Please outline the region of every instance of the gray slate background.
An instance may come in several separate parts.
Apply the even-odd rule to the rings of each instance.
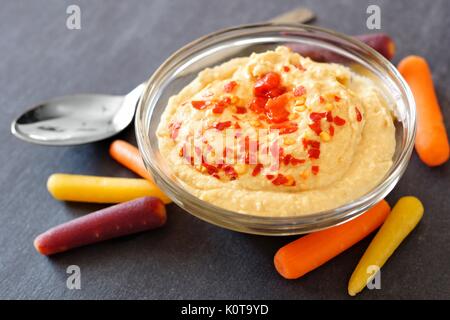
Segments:
[[[110,159],[107,151],[111,140],[86,146],[54,148],[31,145],[15,139],[9,132],[10,121],[28,106],[51,97],[82,92],[123,94],[148,77],[169,54],[193,39],[223,27],[261,21],[300,5],[313,9],[319,15],[316,24],[351,34],[364,33],[367,4],[380,4],[382,11],[382,30],[392,35],[399,47],[395,62],[401,57],[413,53],[425,56],[430,63],[447,126],[450,129],[449,57],[450,1],[378,1],[326,0],[295,1],[191,0],[119,1],[1,0],[0,9],[0,298],[81,298],[85,299],[114,298],[128,299],[143,298],[310,299],[347,298],[346,289],[348,279],[370,239],[363,241],[330,262],[301,279],[293,281],[283,280],[273,268],[272,258],[278,248],[294,238],[274,238],[241,234],[221,229],[196,219],[173,205],[169,206],[169,220],[167,226],[162,229],[78,249],[48,259],[37,254],[32,245],[33,238],[50,227],[100,208],[102,206],[56,202],[46,191],[46,179],[51,173],[60,172],[133,177],[131,173]],[[364,291],[357,299],[450,298],[450,268],[449,165],[432,169],[424,166],[414,154],[404,178],[388,198],[392,205],[400,196],[414,194],[423,200],[426,210],[424,219],[382,270],[382,290]],[[81,5],[82,30],[77,31],[66,30],[66,9],[69,4]],[[72,264],[80,265],[82,274],[82,290],[66,289],[66,267]],[[135,142],[133,128],[129,128],[118,137]]]

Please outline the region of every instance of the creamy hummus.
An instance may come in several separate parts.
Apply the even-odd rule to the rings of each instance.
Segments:
[[[286,47],[279,47],[275,50],[232,60],[216,67],[203,70],[195,79],[178,94],[170,98],[168,105],[162,116],[157,132],[161,152],[174,174],[187,190],[197,197],[220,207],[247,214],[267,216],[299,216],[337,207],[356,199],[371,190],[384,176],[391,166],[395,145],[395,130],[391,113],[378,88],[368,79],[350,71],[347,67],[336,64],[318,63],[292,52]]]

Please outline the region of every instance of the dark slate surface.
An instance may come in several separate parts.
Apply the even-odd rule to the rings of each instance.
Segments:
[[[382,9],[382,29],[396,39],[398,46],[398,58],[413,53],[426,56],[431,64],[438,94],[448,128],[450,125],[450,81],[448,76],[450,39],[449,1],[317,1],[213,1],[209,0],[195,1],[136,0],[128,1],[62,1],[58,0],[34,1],[4,0],[0,12],[0,182],[0,298],[127,298],[216,298],[309,299],[347,298],[346,289],[348,278],[368,243],[366,239],[321,268],[296,281],[284,281],[275,271],[272,264],[273,255],[278,248],[293,238],[274,238],[241,234],[221,229],[198,220],[173,205],[169,206],[169,222],[163,229],[82,248],[50,258],[38,255],[31,244],[35,236],[50,227],[85,214],[102,206],[56,202],[45,190],[46,179],[52,172],[63,172],[132,177],[131,173],[109,158],[107,150],[111,140],[85,146],[55,148],[30,145],[15,139],[9,132],[9,122],[29,105],[54,96],[83,92],[123,94],[149,76],[170,53],[195,38],[223,27],[260,21],[300,5],[313,9],[319,16],[316,24],[352,34],[367,32],[365,24],[368,3],[378,3]],[[449,165],[433,169],[425,167],[414,154],[404,177],[388,199],[392,205],[399,196],[414,194],[423,200],[426,210],[424,219],[382,270],[382,290],[364,291],[358,298],[366,299],[399,298],[450,298],[450,264]],[[67,5],[80,4],[82,12],[82,30],[68,31],[65,26]],[[72,264],[80,265],[82,274],[82,290],[66,289],[66,267]],[[134,142],[134,129],[130,128],[118,137]]]

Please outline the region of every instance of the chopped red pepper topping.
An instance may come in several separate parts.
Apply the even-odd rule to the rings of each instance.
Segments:
[[[231,81],[227,83],[224,86],[224,90],[226,93],[230,93],[234,90],[237,85],[237,82],[235,81]]]
[[[312,148],[320,149],[320,141],[305,139],[307,138],[303,138],[302,140],[302,144],[303,144],[305,150],[309,145]]]
[[[276,178],[271,182],[275,185],[281,185],[287,183],[289,181],[284,175],[280,174],[278,174]]]
[[[229,105],[231,102],[231,98],[227,96],[223,98],[218,102],[218,104],[225,105]]]
[[[328,122],[333,122],[333,118],[331,110],[330,112],[329,110],[326,114],[327,123]]]
[[[212,112],[216,114],[220,114],[223,113],[223,112],[225,108],[225,106],[221,104],[216,104],[212,110]]]
[[[306,90],[304,86],[300,85],[301,86],[296,87],[293,92],[294,96],[296,96],[296,97],[304,95],[306,92]]]
[[[338,96],[336,95],[335,94],[334,99],[337,103],[338,102],[342,99]]]
[[[290,162],[292,158],[292,155],[291,154],[287,154],[285,157],[284,155],[283,162],[285,165],[289,165]]]
[[[232,166],[228,165],[227,165],[223,167],[224,173],[231,179],[229,180],[234,180],[236,179],[238,175],[234,168]]]
[[[313,131],[319,136],[322,131],[320,122],[314,122],[311,124],[309,124],[309,128]]]
[[[281,82],[281,78],[279,74],[274,72],[269,72],[257,80],[254,86],[254,92],[256,96],[262,96],[266,95],[268,91],[279,86]]]
[[[231,121],[227,121],[223,122],[218,122],[212,126],[218,130],[222,131],[223,130],[230,127],[232,124],[232,122]]]
[[[219,170],[218,169],[218,168],[212,165],[205,162],[203,162],[202,165],[204,167],[207,169],[208,174],[213,175],[213,174],[217,174]]]
[[[293,157],[290,161],[290,163],[294,166],[305,163],[306,161],[303,159],[298,159]]]
[[[280,123],[288,120],[289,112],[289,111],[285,108],[289,100],[288,96],[286,95],[282,95],[268,100],[265,107],[266,109],[265,113],[268,118],[271,122],[278,123]]]
[[[319,149],[320,147],[320,141],[312,140],[310,140],[309,143],[309,145],[313,148]]]
[[[261,171],[263,167],[263,165],[259,163],[254,167],[254,168],[252,172],[252,176],[257,176]]]
[[[268,91],[266,95],[268,98],[272,98],[277,97],[285,93],[286,92],[286,88],[284,87],[277,87]]]
[[[283,66],[283,70],[286,72],[289,72],[290,70],[289,66]]]
[[[323,96],[319,96],[319,102],[322,103],[320,104],[325,103],[325,98],[324,100]]]
[[[329,132],[330,136],[334,136],[335,130],[333,125],[330,125],[329,130]]]
[[[241,106],[237,106],[236,109],[236,113],[239,114],[244,114],[248,111],[247,110],[246,108]]]
[[[250,104],[250,107],[249,105],[250,110],[256,113],[262,113],[265,111],[265,107],[267,100],[267,98],[263,97],[255,97]]]
[[[266,178],[270,180],[272,180],[274,177],[274,175],[269,175],[271,174],[267,175],[266,174]]]
[[[317,175],[319,172],[319,166],[315,165],[314,164],[311,168],[312,173],[315,175]]]
[[[196,101],[193,101],[191,102],[192,106],[196,109],[201,110],[205,109],[207,106],[207,105],[206,101],[200,100]]]
[[[320,149],[318,149],[312,148],[308,150],[308,154],[309,158],[314,159],[319,159],[320,155]]]
[[[345,119],[342,118],[338,116],[335,116],[333,120],[334,124],[338,125],[336,126],[341,126],[345,125],[346,122]]]
[[[326,117],[327,113],[325,112],[320,112],[322,113],[316,112],[311,112],[309,116],[312,121],[317,122]]]
[[[241,127],[238,122],[235,122],[234,124],[234,128],[237,129],[241,129]]]
[[[359,122],[363,121],[362,120],[362,115],[358,108],[356,106],[355,108],[356,116],[356,120]]]
[[[298,124],[294,122],[286,122],[288,123],[275,124],[270,126],[270,130],[271,129],[279,130],[279,135],[287,134],[292,133],[298,130]]]

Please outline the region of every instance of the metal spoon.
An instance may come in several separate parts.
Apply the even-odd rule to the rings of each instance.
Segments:
[[[133,119],[137,104],[145,84],[141,84],[125,96],[97,95],[91,94],[60,97],[41,104],[27,111],[12,122],[11,131],[17,137],[28,142],[46,145],[62,146],[82,144],[101,140],[113,136],[127,127]]]
[[[112,136],[123,130],[132,122],[139,99],[145,84],[141,84],[125,96],[95,95],[76,95],[57,98],[41,104],[27,111],[12,122],[11,131],[18,138],[31,143],[56,146],[63,146],[83,144],[101,140]],[[314,18],[314,12],[304,8],[297,8],[274,18],[270,21],[277,23],[306,23]]]

